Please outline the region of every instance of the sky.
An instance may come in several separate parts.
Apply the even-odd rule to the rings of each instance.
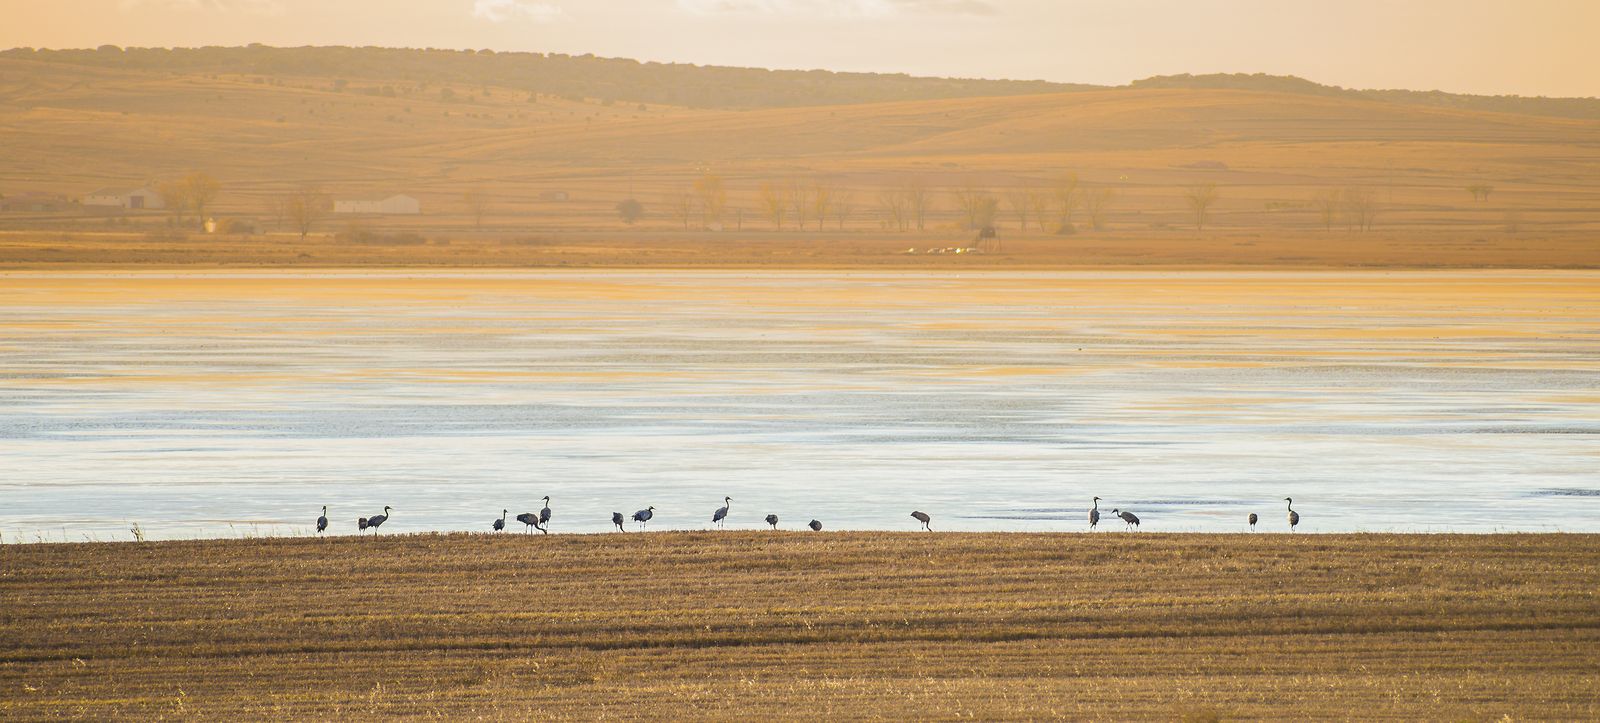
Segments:
[[[1159,74],[1227,72],[1286,74],[1350,88],[1400,88],[1486,94],[1600,96],[1600,0],[139,0],[0,0],[0,47],[191,46],[214,45],[364,45],[542,51],[687,63],[1116,84]]]

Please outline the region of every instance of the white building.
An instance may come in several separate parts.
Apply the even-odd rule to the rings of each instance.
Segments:
[[[334,205],[334,212],[344,214],[371,214],[414,215],[420,213],[420,204],[418,200],[410,196],[401,194],[382,199],[363,199],[335,200]]]
[[[132,189],[112,188],[99,189],[83,197],[81,204],[85,206],[116,207],[127,209],[161,209],[165,207],[162,197],[154,191],[148,188],[141,187]]]

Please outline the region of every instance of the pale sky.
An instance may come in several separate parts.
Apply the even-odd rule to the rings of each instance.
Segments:
[[[862,71],[1116,84],[1156,74],[1226,72],[1289,74],[1352,88],[1402,88],[1492,94],[1600,96],[1600,0],[0,0],[0,47],[188,46],[219,45],[366,45],[544,51],[706,64]]]

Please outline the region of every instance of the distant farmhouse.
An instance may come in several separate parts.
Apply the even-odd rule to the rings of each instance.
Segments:
[[[81,202],[84,206],[115,207],[126,209],[161,209],[165,207],[161,195],[148,188],[140,187],[131,189],[115,188],[103,188],[86,195]]]
[[[9,196],[0,197],[0,212],[56,212],[69,210],[72,206],[69,200],[59,195],[33,192],[26,192]]]
[[[410,196],[401,194],[375,200],[367,199],[338,200],[334,201],[334,212],[341,214],[371,214],[414,215],[420,213],[420,204],[418,200]]]

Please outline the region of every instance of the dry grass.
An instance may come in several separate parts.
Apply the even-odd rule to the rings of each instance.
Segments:
[[[1600,538],[1584,535],[1158,535],[663,533],[541,537],[435,536],[16,546],[0,547],[0,717],[342,717],[358,715],[519,718],[607,717],[1096,718],[1222,719],[1260,717],[1451,719],[1600,717]]]

